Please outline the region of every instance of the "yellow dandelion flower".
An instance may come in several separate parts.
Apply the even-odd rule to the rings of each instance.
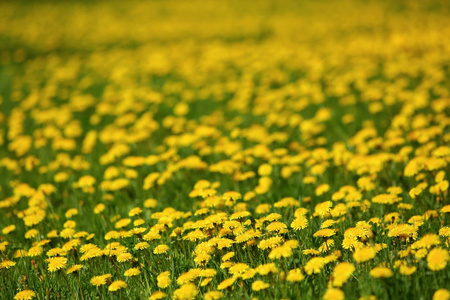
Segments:
[[[222,290],[227,288],[234,284],[234,282],[235,282],[237,278],[236,277],[233,277],[226,279],[221,282],[217,287],[217,289]]]
[[[14,300],[30,300],[36,296],[36,293],[34,291],[30,290],[24,290],[18,293],[14,296]]]
[[[320,196],[324,194],[329,191],[330,187],[328,184],[322,184],[318,186],[315,190],[315,192],[316,196]]]
[[[445,227],[440,228],[439,233],[440,236],[450,237],[450,228],[449,226],[445,226]]]
[[[131,223],[131,219],[127,218],[124,218],[116,222],[115,227],[117,229],[119,229],[125,227],[129,224]]]
[[[328,288],[325,292],[324,296],[323,297],[324,300],[343,300],[345,299],[345,295],[343,291],[337,288]]]
[[[292,256],[293,254],[292,248],[288,246],[283,245],[272,249],[270,253],[269,254],[269,259],[273,260],[274,259],[286,258]]]
[[[304,275],[299,268],[297,268],[289,271],[287,276],[286,279],[288,281],[293,282],[297,282],[302,281],[305,277]]]
[[[325,258],[321,257],[316,257],[312,258],[306,263],[305,268],[306,273],[309,275],[320,273],[322,269],[325,265],[327,262]]]
[[[131,253],[125,253],[127,252],[123,253],[122,253],[117,256],[117,261],[119,262],[123,262],[131,260],[133,257]]]
[[[161,291],[156,291],[154,292],[153,292],[151,296],[147,299],[150,300],[157,300],[162,299],[168,296],[167,295],[167,294]]]
[[[168,287],[171,283],[172,282],[170,276],[170,272],[168,271],[167,271],[160,273],[157,277],[157,283],[158,287],[163,289]]]
[[[206,293],[205,292],[204,296],[203,296],[205,300],[217,300],[223,298],[223,293],[219,291],[210,291]]]
[[[40,233],[35,229],[31,229],[29,230],[25,233],[25,237],[26,239],[30,239],[35,237]]]
[[[151,246],[146,242],[140,242],[138,243],[134,246],[135,251],[136,250],[142,250],[147,248]]]
[[[144,201],[144,207],[147,208],[153,208],[157,206],[157,200],[153,199],[148,199]]]
[[[323,218],[324,217],[330,212],[332,205],[333,205],[331,201],[326,201],[321,203],[320,203],[315,206],[315,211],[314,215],[315,215],[319,216]]]
[[[313,234],[314,237],[330,237],[336,234],[337,230],[333,229],[325,228],[327,229],[322,229],[318,231]]]
[[[95,214],[99,214],[105,210],[106,206],[102,203],[98,204],[94,207],[94,212]]]
[[[353,259],[358,263],[366,262],[374,258],[376,254],[376,252],[374,248],[369,246],[368,247],[364,247],[358,248],[356,249],[353,255]]]
[[[383,267],[375,267],[369,272],[370,276],[374,277],[375,278],[387,278],[393,276],[393,272],[389,268]]]
[[[418,238],[417,237],[417,232],[418,228],[415,226],[407,224],[400,224],[393,226],[389,231],[388,236],[391,237],[409,238],[410,237],[414,239]]]
[[[65,267],[67,263],[68,259],[65,257],[54,257],[47,259],[48,265],[48,269],[50,272],[54,272]]]
[[[416,272],[417,268],[418,267],[412,266],[401,265],[399,269],[400,274],[408,276],[411,275]]]
[[[155,254],[162,254],[166,253],[169,249],[169,246],[165,245],[166,244],[163,244],[156,246],[153,252]]]
[[[10,225],[5,227],[4,227],[2,231],[3,234],[8,234],[12,232],[16,229],[16,226],[14,225]]]
[[[247,264],[243,263],[236,263],[236,264],[229,268],[229,273],[234,275],[235,274],[241,274],[245,272],[250,268]]]
[[[131,217],[134,216],[138,215],[142,213],[142,209],[138,207],[136,207],[130,210],[128,215]]]
[[[448,250],[443,249],[438,247],[433,249],[428,253],[427,258],[427,264],[430,270],[434,271],[438,271],[443,269],[446,267],[450,257]]]
[[[308,219],[304,216],[299,216],[294,219],[291,224],[291,227],[296,230],[301,230],[307,227],[308,227]]]
[[[109,291],[116,291],[120,289],[126,288],[127,287],[127,283],[121,280],[116,280],[109,285],[108,290]]]
[[[397,196],[396,194],[381,194],[372,198],[372,202],[374,203],[383,204],[393,204],[397,202],[401,201],[402,198]]]
[[[260,265],[256,268],[256,272],[264,276],[270,273],[278,273],[278,269],[275,263],[268,263],[266,264]]]
[[[28,251],[27,255],[31,257],[39,256],[43,251],[42,247],[38,246],[37,246],[30,248]]]
[[[3,269],[8,269],[17,264],[16,263],[16,262],[9,260],[5,259],[7,260],[3,260],[0,264],[0,269],[5,268]]]
[[[78,209],[74,208],[70,208],[72,209],[68,209],[65,214],[66,219],[67,218],[70,218],[76,215],[78,215]]]
[[[254,291],[258,291],[267,289],[270,285],[270,284],[260,280],[257,280],[252,283],[252,290]]]
[[[432,300],[449,300],[450,298],[450,291],[445,289],[439,289],[435,291],[433,295]]]
[[[272,166],[269,164],[263,164],[259,166],[258,170],[258,174],[261,176],[269,176],[272,172]]]
[[[419,240],[415,242],[411,245],[411,248],[414,249],[426,248],[428,249],[432,247],[432,246],[439,245],[441,242],[439,236],[435,234],[427,234],[424,236]]]
[[[440,211],[440,213],[450,213],[450,204],[443,206]]]
[[[194,284],[190,283],[185,283],[187,284],[183,284],[180,288],[175,290],[173,294],[175,299],[180,300],[194,300],[198,293],[197,287]]]
[[[356,269],[355,270],[355,266],[351,263],[347,262],[342,262],[335,266],[334,270],[333,271],[333,280],[332,282],[334,286],[338,287],[342,287],[344,283],[348,282],[347,281]]]
[[[112,275],[110,274],[104,274],[106,275],[94,276],[90,281],[90,283],[93,285],[98,286],[106,284],[106,280],[112,277]]]
[[[74,265],[66,270],[66,274],[69,274],[74,273],[78,271],[83,268],[83,265],[77,264],[75,265]]]
[[[141,272],[139,268],[129,268],[131,269],[127,269],[124,273],[124,276],[129,277],[135,276],[140,274]]]

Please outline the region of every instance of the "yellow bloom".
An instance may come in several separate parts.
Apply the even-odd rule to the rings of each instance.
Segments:
[[[313,234],[314,237],[330,237],[336,234],[337,230],[326,228],[327,229],[322,229],[318,231]]]
[[[375,278],[387,278],[393,276],[393,272],[388,268],[382,267],[375,267],[369,272],[370,276],[371,276]]]
[[[204,299],[207,300],[216,300],[220,299],[224,296],[222,292],[218,291],[210,291],[204,294]]]
[[[323,218],[324,217],[330,212],[332,205],[333,205],[331,201],[326,201],[321,203],[320,203],[315,206],[315,211],[314,215],[315,215],[319,216]]]
[[[138,243],[134,246],[135,251],[136,250],[142,250],[147,248],[151,246],[146,242],[140,242]]]
[[[418,267],[413,266],[409,267],[411,266],[401,265],[403,266],[400,266],[399,270],[400,274],[409,276],[410,275],[416,272],[417,268]]]
[[[80,188],[84,187],[88,187],[92,186],[96,183],[96,179],[92,176],[90,175],[87,175],[80,177],[78,181],[78,185]]]
[[[148,300],[157,300],[162,299],[168,296],[167,295],[167,294],[161,291],[156,291],[154,292],[153,292],[151,296],[150,296]]]
[[[130,253],[124,252],[126,253],[122,253],[117,256],[117,261],[119,262],[123,262],[131,260],[133,257],[131,253]]]
[[[142,209],[138,207],[136,207],[130,210],[128,215],[131,217],[133,216],[140,215],[138,214],[142,213]]]
[[[156,246],[153,252],[155,254],[162,254],[166,253],[169,249],[169,247],[167,245],[163,244]]]
[[[393,204],[397,202],[401,201],[402,198],[399,197],[395,194],[381,194],[372,198],[372,202],[374,203],[383,204]]]
[[[98,204],[94,207],[94,212],[95,214],[99,214],[103,211],[105,210],[106,206],[102,203]]]
[[[395,237],[406,238],[410,237],[414,239],[418,238],[417,237],[417,232],[418,228],[412,225],[406,224],[397,224],[399,225],[394,225],[389,231],[388,236],[391,237]]]
[[[157,283],[158,287],[163,289],[168,287],[171,284],[170,273],[169,271],[167,271],[160,273],[157,277]]]
[[[8,269],[13,266],[16,265],[16,262],[9,260],[5,259],[7,260],[3,260],[0,264],[0,269],[4,268],[7,269]]]
[[[300,230],[305,228],[308,227],[308,219],[304,216],[299,216],[294,219],[291,224],[291,227],[296,230]]]
[[[121,280],[116,280],[109,285],[108,290],[109,291],[116,291],[120,289],[125,288],[127,287],[127,283]]]
[[[4,227],[2,231],[3,234],[8,234],[15,230],[16,228],[16,226],[14,225],[10,225],[5,227]]]
[[[449,300],[450,298],[450,291],[445,289],[437,289],[433,295],[432,300]]]
[[[222,290],[227,288],[234,284],[235,280],[236,282],[236,277],[232,277],[227,279],[226,279],[221,282],[217,287],[219,290]]]
[[[333,271],[333,282],[332,280],[333,285],[339,287],[343,286],[343,284],[347,282],[347,281],[351,275],[355,270],[355,266],[351,263],[347,262],[342,262],[335,266],[334,270]]]
[[[440,236],[450,237],[450,228],[449,226],[445,226],[445,227],[440,228],[439,233]]]
[[[254,291],[258,291],[266,289],[270,286],[270,284],[263,282],[265,281],[258,280],[252,283],[252,290]]]
[[[305,268],[306,273],[309,275],[320,273],[320,272],[327,262],[325,258],[321,257],[315,257],[311,259],[306,263]]]
[[[127,218],[124,218],[116,222],[115,227],[117,229],[119,229],[125,227],[129,224],[131,223],[131,219]]]
[[[272,249],[270,253],[269,254],[269,259],[279,259],[284,257],[285,258],[292,256],[293,253],[292,248],[284,245],[277,247]]]
[[[275,263],[266,263],[268,264],[258,265],[260,266],[256,267],[256,271],[261,275],[266,275],[270,273],[278,273],[278,269]]]
[[[318,196],[320,196],[329,191],[330,188],[328,184],[322,184],[320,185],[316,188],[315,193]]]
[[[28,239],[36,237],[39,233],[36,229],[32,229],[28,230],[25,234],[25,238]]]
[[[428,254],[427,259],[427,263],[430,270],[434,271],[438,271],[444,269],[447,265],[448,262],[450,258],[449,253],[448,251],[442,248],[433,248]]]
[[[413,243],[411,247],[413,249],[427,248],[428,249],[432,247],[432,246],[439,245],[441,242],[439,236],[435,234],[427,234],[424,236],[419,240]]]
[[[36,293],[34,291],[30,290],[24,290],[18,293],[14,296],[14,300],[30,300],[36,296]]]
[[[53,257],[48,259],[47,258],[48,265],[48,269],[50,272],[54,272],[60,269],[65,267],[67,263],[68,259],[65,257]]]
[[[293,282],[297,282],[302,281],[305,277],[299,268],[294,269],[290,270],[286,278],[287,281]]]
[[[74,265],[66,270],[66,274],[70,274],[76,272],[82,268],[83,268],[83,265],[77,264],[75,265]]]
[[[94,276],[90,281],[90,283],[93,285],[98,286],[106,284],[106,280],[112,277],[112,275],[110,274],[104,274],[106,275]]]
[[[67,218],[70,218],[78,214],[78,209],[72,208],[70,209],[68,209],[65,214],[66,219]]]
[[[129,269],[124,272],[124,276],[129,277],[135,276],[140,274],[141,272],[139,268],[131,268]]]
[[[191,283],[189,283],[182,285],[178,290],[177,288],[174,292],[174,295],[175,299],[182,300],[191,300],[195,299],[195,298],[198,293],[198,291],[195,285]]]
[[[366,262],[374,258],[376,254],[375,248],[374,250],[373,247],[368,246],[370,247],[365,247],[357,248],[354,253],[353,256],[354,260],[359,263]]]
[[[229,273],[234,275],[235,274],[241,274],[248,270],[250,268],[247,264],[243,263],[236,263],[236,264],[229,268]]]
[[[259,166],[258,170],[258,174],[261,176],[269,176],[272,172],[272,166],[268,164],[263,164]]]
[[[341,300],[345,299],[345,295],[343,291],[337,288],[330,288],[328,289],[327,289],[323,297],[324,300]]]
[[[148,199],[144,201],[144,207],[149,208],[153,208],[157,206],[157,200],[153,199]]]

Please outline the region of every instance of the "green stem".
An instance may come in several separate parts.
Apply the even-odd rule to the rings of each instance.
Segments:
[[[66,274],[62,271],[63,276],[70,291],[73,299],[75,300],[76,298],[72,289],[68,281]]]

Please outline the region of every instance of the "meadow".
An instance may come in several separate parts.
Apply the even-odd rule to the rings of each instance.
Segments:
[[[336,300],[417,299],[450,300],[450,208],[449,193],[450,131],[450,5],[448,1],[323,0],[319,1],[239,1],[176,0],[165,1],[0,1],[0,300],[71,299],[185,299],[313,299]]]

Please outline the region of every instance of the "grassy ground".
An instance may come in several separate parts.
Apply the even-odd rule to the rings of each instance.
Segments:
[[[450,82],[450,5],[445,1],[326,1],[264,1],[258,4],[239,1],[108,1],[102,2],[28,1],[0,2],[0,299],[158,299],[165,296],[169,299],[450,299],[450,207],[448,193]]]

